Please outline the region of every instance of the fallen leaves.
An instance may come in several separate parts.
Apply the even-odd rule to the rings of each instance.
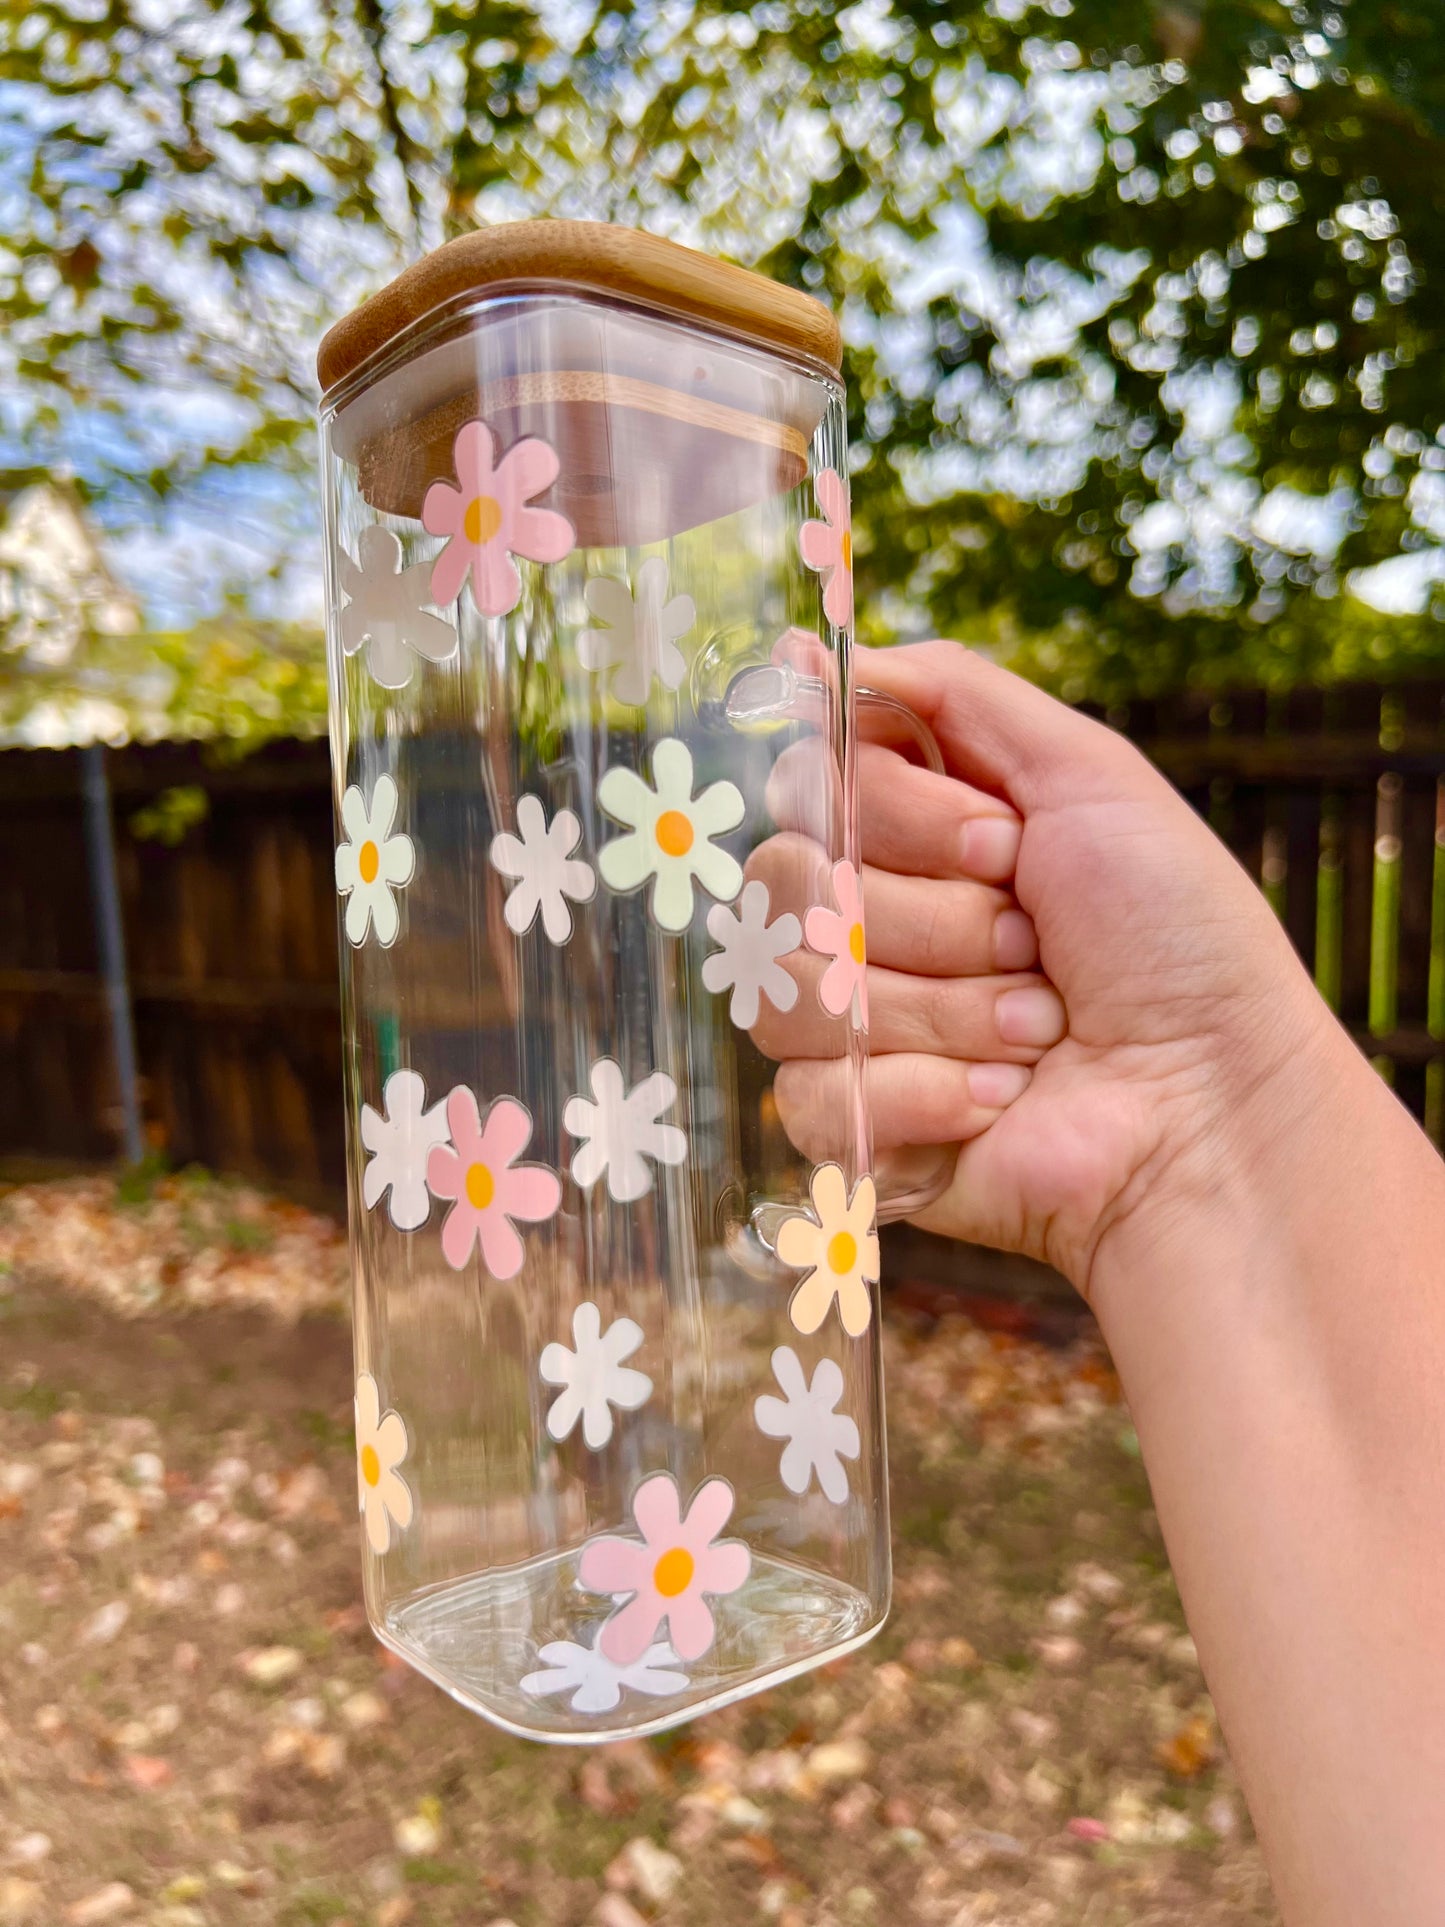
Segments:
[[[393,1827],[393,1837],[398,1851],[410,1858],[424,1858],[436,1854],[443,1842],[441,1802],[428,1796],[422,1800],[414,1812],[397,1820]]]
[[[345,1374],[298,1395],[317,1409],[304,1421],[272,1405],[209,1433],[197,1406],[164,1405],[164,1419],[88,1409],[39,1336],[20,1332],[4,1383],[40,1389],[0,1415],[0,1524],[12,1576],[4,1737],[18,1786],[37,1790],[0,1828],[0,1927],[73,1927],[87,1906],[95,1927],[181,1927],[301,1906],[326,1927],[505,1927],[513,1917],[628,1927],[757,1919],[788,1927],[885,1927],[890,1916],[930,1927],[1068,1927],[1084,1917],[1181,1918],[1213,1869],[1228,1868],[1233,1891],[1263,1892],[1241,1804],[1148,1522],[1119,1529],[1118,1415],[1088,1340],[1054,1353],[947,1318],[922,1340],[887,1324],[900,1510],[915,1503],[924,1531],[900,1544],[896,1620],[873,1650],[664,1738],[581,1753],[519,1746],[482,1730],[371,1640],[343,1527],[354,1499]],[[197,1320],[185,1346],[232,1364]],[[1238,1927],[1267,1918],[1240,1902]],[[104,1830],[72,1819],[104,1809]]]
[[[318,1312],[343,1310],[349,1298],[350,1280],[345,1234],[333,1221],[239,1183],[188,1172],[157,1178],[142,1197],[123,1199],[116,1178],[97,1175],[11,1188],[0,1201],[0,1266],[99,1301],[121,1317],[135,1318],[160,1309],[243,1307],[261,1309],[288,1323]]]
[[[303,1663],[302,1655],[297,1649],[284,1646],[274,1646],[243,1653],[237,1663],[250,1683],[266,1689],[273,1689],[294,1679],[300,1671]]]
[[[98,1888],[68,1908],[65,1917],[70,1927],[103,1927],[103,1924],[123,1918],[134,1909],[135,1896],[131,1886],[116,1880]]]
[[[1169,1773],[1180,1779],[1193,1779],[1215,1761],[1217,1751],[1214,1724],[1207,1716],[1198,1715],[1187,1720],[1156,1748],[1156,1757]]]

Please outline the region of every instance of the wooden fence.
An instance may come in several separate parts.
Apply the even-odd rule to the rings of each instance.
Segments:
[[[301,1195],[337,1199],[342,1193],[341,1059],[330,797],[325,743],[277,743],[240,762],[217,764],[194,745],[136,746],[109,754],[120,890],[147,1136],[171,1157],[279,1181]],[[1136,705],[1107,718],[1140,743],[1229,843],[1272,901],[1326,996],[1437,1142],[1445,1142],[1445,681]],[[69,751],[0,753],[0,1157],[76,1161],[115,1155],[120,1117],[85,847],[80,756]],[[174,846],[136,836],[132,819],[163,792],[197,785],[207,793],[207,814]]]

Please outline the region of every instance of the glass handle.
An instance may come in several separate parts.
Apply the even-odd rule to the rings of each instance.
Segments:
[[[833,693],[822,679],[798,672],[786,661],[745,667],[731,678],[722,702],[726,722],[742,730],[781,723],[811,722],[821,729],[832,711]],[[898,699],[860,683],[855,689],[860,736],[886,747],[912,746],[932,773],[945,774],[944,760],[932,731],[917,713]]]
[[[765,729],[785,723],[810,722],[823,730],[833,710],[833,692],[823,680],[798,672],[787,661],[749,666],[732,676],[722,702],[726,721],[736,729]],[[899,1220],[923,1209],[945,1190],[956,1162],[957,1146],[906,1147],[875,1162],[878,1222]],[[913,709],[895,697],[859,684],[855,690],[861,738],[891,748],[911,747],[934,774],[945,774],[944,760],[932,731]],[[766,1206],[754,1213],[753,1230],[765,1248],[771,1252],[773,1227],[767,1215],[777,1208]]]

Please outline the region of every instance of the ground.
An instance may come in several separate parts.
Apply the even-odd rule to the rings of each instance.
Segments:
[[[578,1752],[500,1736],[382,1652],[360,1608],[343,1245],[330,1223],[238,1187],[184,1177],[117,1187],[104,1178],[14,1189],[0,1207],[0,1922],[385,1927],[629,1927],[777,1921],[781,1927],[930,1923],[951,1927],[1243,1927],[1277,1918],[1173,1587],[1132,1430],[1097,1339],[1086,1326],[1048,1346],[892,1295],[886,1325],[897,1580],[895,1613],[880,1639],[852,1659],[653,1741]]]

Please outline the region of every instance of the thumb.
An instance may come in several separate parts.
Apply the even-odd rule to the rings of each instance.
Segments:
[[[1107,726],[1081,715],[1022,678],[953,641],[940,639],[922,643],[855,650],[854,675],[860,689],[871,687],[909,705],[934,734],[951,773],[1009,800],[1025,815],[1035,809],[1105,791],[1114,795],[1158,780],[1139,753]]]

